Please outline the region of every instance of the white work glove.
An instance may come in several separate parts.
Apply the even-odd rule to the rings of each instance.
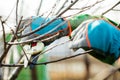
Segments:
[[[88,23],[83,23],[75,29],[71,34],[71,40],[72,40],[69,45],[69,48],[74,49],[74,48],[87,47],[86,36],[86,24]]]

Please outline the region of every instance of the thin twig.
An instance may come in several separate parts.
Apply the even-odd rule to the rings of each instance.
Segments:
[[[3,37],[4,45],[4,52],[6,49],[6,41],[5,36],[6,38],[5,32],[4,23],[6,22],[2,21],[1,17],[0,19],[2,27],[3,31],[2,29],[3,33]]]
[[[94,3],[95,4],[90,5],[80,8],[70,8],[70,10],[80,10],[80,11],[74,14],[67,16],[63,17],[65,18],[73,16],[81,13],[90,9],[100,3],[104,1],[105,0],[101,0]]]
[[[93,49],[89,50],[88,50],[84,52],[76,54],[77,55],[74,55],[66,57],[56,60],[45,62],[36,63],[32,63],[30,64],[37,65],[43,65],[44,63],[44,65],[57,62],[69,59],[75,57],[79,56],[80,55],[86,54],[94,50],[91,50]]]
[[[4,52],[1,56],[0,58],[0,62],[1,64],[3,59],[4,59],[12,45],[8,45],[8,46]],[[14,36],[11,40],[12,43],[15,39],[15,38]]]
[[[19,22],[17,28],[16,26],[16,30],[15,35],[17,35],[19,29],[22,21],[23,16],[22,16]]]
[[[0,58],[0,62],[1,64],[3,59],[4,59],[12,45],[11,43],[9,46],[8,44],[8,46],[1,56]],[[11,42],[15,41],[16,37],[15,39],[15,35],[14,35],[11,40],[10,42]],[[15,32],[12,30],[11,30],[11,31]],[[17,28],[16,31],[17,33]],[[7,44],[6,41],[5,43]],[[20,21],[20,23],[21,23],[21,22]],[[20,25],[19,24],[19,26],[20,26]],[[19,27],[18,26],[18,28],[19,28]]]
[[[37,11],[37,15],[38,17],[42,4],[43,0],[40,0],[40,3]]]
[[[59,12],[63,9],[65,5],[68,1],[69,0],[65,0],[65,1],[61,6],[57,12],[56,11],[55,15],[59,14]]]
[[[36,63],[32,63],[32,62],[28,64],[31,65],[29,64],[38,65],[44,65],[52,63],[54,63],[65,60],[79,56],[84,54],[88,54],[89,52],[94,51],[92,49],[90,50],[80,53],[70,56],[59,59],[51,61],[44,62]],[[25,65],[22,64],[1,64],[1,66],[8,67],[20,67]]]
[[[18,42],[19,42],[18,39],[17,35],[19,28],[21,24],[22,18],[23,18],[22,16],[19,22],[15,33],[14,33],[13,29],[12,32],[15,37],[17,41]],[[21,44],[18,44],[21,48],[28,62],[30,62],[26,53]]]
[[[15,6],[14,6],[7,17],[4,21],[6,22],[9,18],[14,10]]]
[[[15,44],[13,45],[22,44],[29,43],[33,41],[38,40],[44,36],[52,32],[63,25],[67,22],[67,20],[61,23],[51,30],[46,33],[42,35],[39,35],[39,36],[25,41],[15,42],[8,42],[8,44]]]
[[[18,44],[21,48],[25,56],[29,63],[28,55],[27,57],[27,55],[21,44]],[[12,31],[12,32],[15,37],[17,41],[18,42],[19,42],[18,39],[17,35],[15,34],[13,30]],[[16,33],[17,33],[17,32],[16,31]]]
[[[55,14],[55,10],[57,9],[57,5],[61,4],[60,3],[60,0],[56,0],[56,1],[53,7],[51,16],[54,16]]]
[[[22,19],[23,23],[21,22],[22,25],[20,25],[20,28],[18,32],[16,33],[19,34],[23,32],[21,31],[23,31],[28,27],[29,27],[33,20],[34,21],[33,19],[32,21],[32,18],[24,20],[23,21]],[[25,24],[26,23],[28,24]]]
[[[19,0],[17,0],[16,5],[16,26],[18,23],[18,8]]]
[[[43,24],[44,24],[47,18],[52,14],[55,7],[56,3],[55,3],[52,8],[52,9],[47,11],[49,12],[45,19],[40,23]]]
[[[41,40],[41,42],[45,42],[50,40],[58,36],[59,35],[59,31],[58,33],[47,38]]]
[[[116,4],[106,11],[101,14],[104,15],[110,11],[118,5],[120,4],[120,1],[116,3]]]
[[[6,56],[10,48],[11,48],[12,45],[8,45],[7,47],[1,56],[0,58],[0,63],[2,63],[2,61],[5,57]],[[10,42],[13,42],[15,40],[15,37],[13,36]],[[5,40],[5,36],[4,36],[4,40]],[[4,43],[6,43],[5,41]],[[5,35],[5,34],[4,34]],[[0,67],[1,67],[1,66]]]
[[[31,61],[32,61],[41,55],[47,52],[56,47],[64,44],[68,42],[70,42],[70,40],[63,42],[59,44],[57,44],[44,51],[40,53],[40,54],[35,56]]]
[[[50,12],[49,11],[49,15],[54,13],[52,12],[56,10],[54,10],[57,4],[58,4],[58,0],[57,0],[55,4],[53,6]]]

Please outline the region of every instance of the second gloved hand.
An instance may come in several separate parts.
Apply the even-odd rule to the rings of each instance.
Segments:
[[[88,47],[88,45],[86,41],[87,41],[87,40],[86,36],[87,38],[86,33],[87,29],[86,26],[89,21],[92,21],[90,20],[87,21],[78,26],[71,34],[71,40],[72,40],[69,45],[69,48],[72,48],[70,49],[74,48],[87,47]]]

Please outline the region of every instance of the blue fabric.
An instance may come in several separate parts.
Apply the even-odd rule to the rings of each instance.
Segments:
[[[35,33],[39,35],[40,35],[44,34],[49,31],[51,30],[64,21],[62,18],[58,18],[58,19],[51,23],[47,26],[46,26],[37,32]],[[34,17],[31,25],[33,31],[34,30],[39,27],[43,24],[48,22],[53,19],[51,18],[47,18],[47,19],[43,17],[35,17],[35,19]],[[65,23],[65,24],[53,31],[52,33],[54,33],[64,29],[68,27],[67,23]]]
[[[94,48],[104,51],[105,53],[114,54],[116,59],[117,58],[120,56],[120,30],[119,30],[114,26],[103,20],[97,20],[93,22],[91,22],[88,26],[88,37],[92,48]]]

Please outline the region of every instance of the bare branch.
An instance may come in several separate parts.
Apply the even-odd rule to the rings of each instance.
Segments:
[[[47,38],[40,40],[43,42],[48,41],[58,36],[59,35],[59,31],[58,33]]]
[[[9,44],[17,44],[28,43],[33,41],[39,39],[45,35],[41,35],[37,37],[26,41],[20,42],[11,42],[13,43],[9,42]],[[98,1],[94,4],[86,7],[81,8],[81,11],[79,13],[83,11],[85,10],[83,9],[88,9],[103,1],[103,0],[102,1]],[[65,10],[67,11],[70,7],[69,7]],[[21,37],[25,37],[23,34]],[[37,30],[41,29],[39,28],[37,29],[35,30]],[[44,27],[44,25],[40,26],[43,27]],[[62,15],[62,14],[63,13],[59,14]],[[57,18],[56,16],[55,20]],[[52,21],[53,20],[49,21],[52,22]],[[64,10],[63,12],[65,12]],[[78,14],[78,13],[77,12],[77,14]],[[34,31],[33,30],[33,32],[34,32]],[[28,34],[29,34],[29,33],[28,32]],[[47,34],[48,34],[48,33],[47,32]],[[26,35],[26,34],[25,33],[25,35]]]
[[[92,51],[94,51],[92,49],[81,53],[78,53],[78,54],[66,57],[56,60],[50,61],[45,62],[35,63],[30,62],[29,65],[31,64],[36,65],[46,65],[47,64],[54,63],[65,60],[76,57],[80,55],[87,54]],[[1,66],[8,67],[21,67],[25,65],[21,64],[1,64]]]
[[[0,63],[2,63],[2,61],[7,54],[12,45],[9,45],[1,56],[0,59]],[[15,39],[15,38],[14,36],[11,40],[12,43]]]
[[[7,54],[12,45],[8,45],[8,46],[3,53],[0,58],[0,63],[2,63],[2,61]],[[13,42],[16,38],[16,36],[14,35],[11,40],[10,42]],[[14,33],[14,31],[12,29],[11,31]],[[16,33],[18,30],[18,29],[16,29]],[[18,25],[18,28],[19,28],[20,25]],[[20,22],[19,24],[21,23],[21,19]],[[5,42],[3,42],[7,44],[6,45],[8,44]],[[5,33],[3,34],[5,35]],[[5,38],[5,36],[3,37]],[[22,20],[22,17],[21,18]]]
[[[18,23],[18,6],[19,0],[17,0],[16,5],[16,26]]]
[[[0,19],[3,31],[3,35],[4,47],[4,52],[6,49],[6,41],[5,37],[6,37],[5,33],[4,22],[5,21],[2,21],[1,17]]]
[[[19,29],[22,21],[23,15],[20,20],[16,29],[15,35],[16,34],[17,35]]]
[[[56,60],[45,62],[36,63],[32,63],[30,64],[37,65],[43,65],[44,63],[44,65],[57,62],[69,59],[75,57],[79,56],[80,55],[86,54],[94,50],[91,50],[93,49],[87,51],[80,53],[79,53],[75,55],[70,56]]]
[[[24,54],[28,61],[29,63],[29,61],[28,57],[21,44],[18,44],[21,48]],[[19,42],[18,39],[17,35],[15,34],[13,30],[12,31],[12,32],[17,41],[18,42]],[[18,22],[21,23],[21,22],[22,21]],[[17,29],[16,32],[17,34]],[[19,26],[18,25],[18,27],[19,27]]]
[[[42,4],[43,0],[40,0],[40,3],[37,11],[37,15],[38,17]]]
[[[120,1],[116,3],[116,4],[106,11],[101,14],[104,15],[110,11],[118,5],[120,4]]]
[[[58,0],[57,0],[55,4],[53,6],[51,10],[48,15],[53,14],[53,12],[55,9],[58,3]]]
[[[41,55],[52,49],[56,47],[64,44],[68,42],[70,42],[70,40],[64,42],[63,43],[57,44],[44,51],[40,53],[40,54],[35,56],[31,61],[32,61]]]
[[[51,30],[46,33],[42,35],[39,35],[39,36],[25,41],[15,42],[8,42],[8,44],[15,44],[13,45],[22,44],[29,43],[36,40],[41,40],[39,39],[46,35],[50,33],[60,27],[62,26],[60,25],[64,25],[67,21],[68,20],[65,21],[61,23],[57,26]]]
[[[18,36],[17,35],[21,22],[23,17],[22,16],[19,22],[15,33],[12,29],[12,32],[18,43],[19,41],[18,40]],[[30,62],[28,58],[27,54],[23,48],[21,44],[18,44],[21,48],[28,62]]]
[[[69,0],[65,0],[65,1],[61,6],[59,10],[55,13],[55,15],[59,14],[59,12],[63,9],[65,5],[68,1]]]
[[[54,14],[55,12],[54,13],[55,9],[57,9],[57,5],[59,5],[60,1],[61,0],[57,0],[54,5],[52,11],[52,16],[56,14]]]
[[[2,63],[2,61],[5,57],[7,54],[9,50],[12,45],[10,45],[6,48],[5,35],[4,24],[3,26],[4,21],[2,21],[3,31],[4,45],[5,43],[4,47],[5,51],[3,53],[0,58],[0,63]],[[12,43],[15,39],[15,38],[14,36],[11,40]]]
[[[13,11],[15,7],[13,7],[6,19],[4,21],[6,22],[9,18]]]
[[[73,16],[81,13],[90,9],[100,3],[104,1],[105,0],[99,0],[101,1],[96,1],[94,4],[80,8],[71,8],[68,10],[80,10],[80,11],[74,14],[67,16],[63,17],[65,18]]]

